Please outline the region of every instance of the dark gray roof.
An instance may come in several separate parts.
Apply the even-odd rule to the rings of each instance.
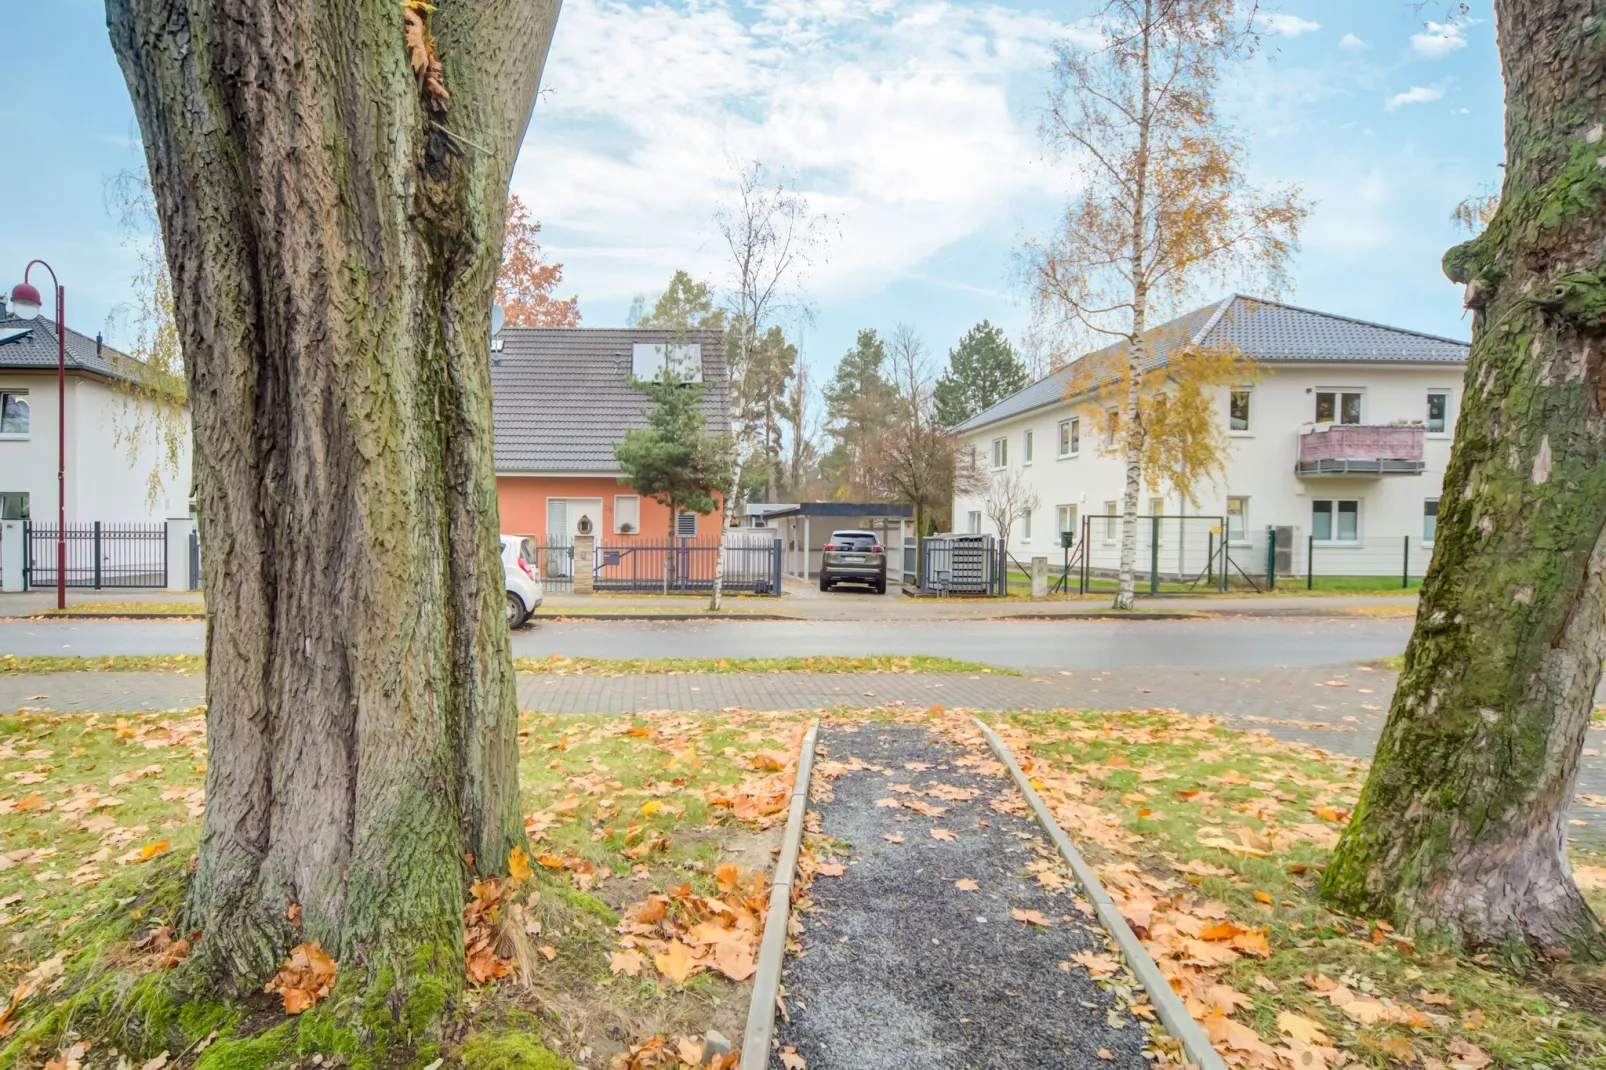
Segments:
[[[632,346],[637,343],[699,343],[706,387],[702,406],[711,434],[728,429],[727,378],[723,335],[721,331],[696,330],[684,333],[637,329],[545,328],[506,327],[501,333],[502,350],[491,354],[496,469],[500,472],[617,472],[613,447],[630,427],[645,426],[647,396],[627,383],[632,365]]]
[[[0,371],[30,370],[55,371],[58,363],[58,341],[54,322],[42,316],[34,318],[0,317]],[[66,332],[66,366],[69,371],[85,372],[110,378],[126,378],[122,368],[113,364],[115,358],[123,356],[109,347],[98,347],[95,339],[68,328]]]
[[[1179,346],[1235,347],[1245,357],[1265,363],[1384,363],[1454,365],[1467,363],[1469,343],[1235,294],[1225,300],[1194,310],[1149,331],[1152,367],[1163,365]],[[1124,342],[1091,353],[1022,389],[960,425],[958,431],[975,430],[1064,400],[1075,369],[1081,362],[1107,360],[1125,352]]]
[[[860,517],[913,518],[913,509],[912,505],[874,502],[815,501],[788,505],[779,505],[764,513],[766,519],[786,518],[795,516],[816,517]]]

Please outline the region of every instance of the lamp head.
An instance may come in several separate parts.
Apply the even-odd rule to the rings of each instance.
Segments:
[[[25,282],[15,286],[11,293],[11,302],[13,314],[20,318],[33,318],[38,316],[43,306],[42,298],[38,289],[30,284]]]

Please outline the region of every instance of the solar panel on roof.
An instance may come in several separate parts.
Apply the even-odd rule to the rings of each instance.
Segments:
[[[26,328],[8,328],[0,329],[0,344],[4,344],[26,336],[32,332],[33,328],[30,327]]]

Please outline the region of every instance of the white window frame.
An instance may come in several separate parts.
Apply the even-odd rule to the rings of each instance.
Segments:
[[[1105,450],[1114,450],[1119,427],[1120,409],[1111,409],[1106,411],[1105,431],[1103,444]]]
[[[1228,435],[1236,437],[1247,437],[1253,435],[1254,423],[1254,414],[1253,389],[1245,386],[1231,389],[1228,394],[1229,407],[1228,416]],[[1234,399],[1239,395],[1244,395],[1246,412],[1243,428],[1233,428],[1233,407]]]
[[[1311,500],[1311,530],[1315,545],[1327,547],[1357,547],[1363,545],[1362,526],[1363,520],[1361,499],[1321,498]],[[1355,536],[1351,539],[1332,537],[1324,539],[1315,536],[1315,520],[1316,506],[1325,502],[1331,506],[1330,536],[1336,535],[1341,504],[1350,503],[1355,504]]]
[[[1034,451],[1034,434],[1032,430],[1026,430],[1024,433],[1022,466],[1028,466],[1033,463]]]
[[[1020,518],[1021,524],[1021,544],[1029,544],[1032,539],[1032,522],[1034,510],[1030,509],[1024,509],[1021,514]]]
[[[1119,501],[1106,501],[1103,526],[1104,532],[1102,542],[1106,545],[1112,545],[1117,541],[1121,516]]]
[[[1073,536],[1073,542],[1079,526],[1079,506],[1074,504],[1063,504],[1056,506],[1056,527],[1058,533],[1072,532]]]
[[[1435,546],[1441,498],[1429,498],[1424,500],[1423,507],[1423,515],[1424,527],[1422,541],[1423,546],[1429,548]],[[1426,533],[1427,508],[1431,505],[1434,509],[1434,536],[1430,539]]]
[[[5,403],[14,397],[28,407],[28,430],[20,432],[6,432],[0,433],[0,440],[9,441],[25,441],[31,439],[32,417],[32,403],[27,389],[6,389],[0,392],[0,415],[3,415]]]
[[[1242,546],[1249,545],[1249,512],[1250,496],[1233,495],[1227,497],[1227,507],[1223,519],[1225,526],[1224,537],[1231,545]],[[1242,502],[1239,515],[1241,522],[1240,529],[1235,538],[1232,529],[1232,502]]]
[[[613,534],[637,535],[641,534],[640,495],[615,495],[613,502]],[[634,518],[630,521],[632,525],[632,531],[628,533],[621,531],[620,508],[621,502],[629,502],[634,510]]]
[[[1312,423],[1318,426],[1364,426],[1367,422],[1367,392],[1363,387],[1315,387],[1313,395]],[[1355,424],[1346,424],[1343,420],[1343,399],[1345,395],[1357,395],[1359,399],[1359,410],[1358,419]],[[1335,419],[1331,421],[1318,421],[1317,416],[1320,396],[1326,394],[1334,395]]]
[[[1443,427],[1436,431],[1432,429],[1428,413],[1424,413],[1424,426],[1429,437],[1438,438],[1449,438],[1452,433],[1452,412],[1451,403],[1453,395],[1449,388],[1430,388],[1425,392],[1428,398],[1437,395],[1444,397],[1444,416]]]
[[[1079,456],[1080,418],[1073,417],[1058,422],[1058,457],[1062,459]]]
[[[967,517],[969,533],[979,535],[982,531],[982,512],[977,510],[970,510]]]
[[[1008,437],[993,438],[991,445],[991,466],[994,472],[1008,468]]]
[[[698,537],[698,526],[699,514],[693,511],[681,510],[676,514],[675,533],[675,538],[687,538],[694,539]],[[688,519],[690,523],[690,534],[683,534],[683,528]]]

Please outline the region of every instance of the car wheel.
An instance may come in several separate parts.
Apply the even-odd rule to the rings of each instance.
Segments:
[[[819,589],[823,592],[827,592],[831,590],[831,584],[826,575],[822,572],[819,578]]]
[[[505,615],[509,629],[516,629],[525,623],[528,614],[520,597],[512,592],[506,592]]]
[[[874,585],[876,593],[885,595],[887,587],[886,577],[883,575],[877,578]]]

